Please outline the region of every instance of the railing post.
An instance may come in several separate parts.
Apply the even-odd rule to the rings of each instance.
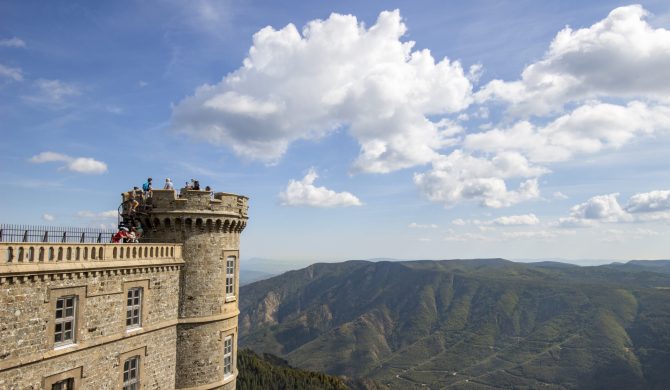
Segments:
[[[85,234],[86,233],[82,232],[80,240],[80,243],[85,243]]]
[[[67,232],[65,231],[63,232],[62,241],[60,242],[65,243],[67,242]]]
[[[28,242],[28,230],[25,230],[24,233],[23,238],[23,242]]]
[[[48,242],[48,230],[45,230],[44,233],[43,238],[43,242],[46,243]]]
[[[100,243],[102,242],[102,233],[99,233],[98,235],[97,242]]]

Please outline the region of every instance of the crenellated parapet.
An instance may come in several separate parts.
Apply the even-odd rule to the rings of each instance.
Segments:
[[[214,193],[213,198],[210,191],[192,190],[182,190],[178,198],[175,190],[153,190],[151,204],[155,212],[184,211],[192,211],[200,213],[209,211],[219,214],[226,214],[232,216],[246,218],[248,210],[248,198],[244,196],[228,193],[220,192]]]

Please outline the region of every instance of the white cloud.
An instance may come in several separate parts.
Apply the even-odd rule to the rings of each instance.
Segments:
[[[34,156],[29,159],[30,162],[35,163],[64,162],[66,165],[63,167],[71,171],[86,174],[101,174],[107,171],[107,165],[103,162],[87,157],[73,157],[63,154],[47,151]]]
[[[21,48],[26,46],[25,42],[21,39],[17,37],[11,37],[13,38],[0,39],[0,47],[8,47]]]
[[[612,194],[595,196],[586,201],[571,208],[571,217],[579,219],[593,220],[614,222],[628,218],[627,214],[620,205],[617,199],[619,195],[617,192]]]
[[[86,211],[81,211],[77,212],[76,216],[81,218],[102,219],[106,219],[117,218],[118,216],[118,211],[114,210],[105,211],[101,212],[95,212],[84,210]]]
[[[500,154],[491,159],[475,157],[457,150],[448,155],[435,158],[432,164],[432,170],[425,173],[415,173],[414,181],[421,191],[429,200],[443,203],[447,206],[466,200],[475,200],[488,207],[499,208],[539,197],[539,191],[537,183],[537,177],[547,172],[544,168],[533,166],[522,155],[512,152]],[[531,178],[520,183],[518,190],[508,190],[504,179]]]
[[[292,23],[277,31],[269,26],[257,32],[242,66],[213,85],[203,85],[172,108],[171,129],[217,145],[224,145],[240,156],[275,164],[294,140],[322,138],[343,128],[358,142],[361,151],[353,164],[354,171],[384,173],[431,163],[429,170],[415,173],[412,179],[426,199],[449,206],[469,200],[487,207],[500,208],[541,197],[537,179],[550,172],[549,164],[572,160],[579,156],[616,150],[643,137],[652,137],[670,130],[670,30],[652,28],[645,20],[646,12],[640,5],[614,9],[604,20],[577,31],[567,27],[558,33],[542,59],[526,67],[518,81],[493,80],[474,95],[479,105],[466,112],[473,100],[472,87],[483,71],[480,63],[465,71],[458,61],[436,60],[428,50],[414,50],[414,42],[402,41],[407,29],[398,11],[383,12],[369,29],[351,15],[332,14],[328,19],[310,21],[300,32]],[[479,133],[466,134],[463,123],[472,119],[482,122],[498,112],[491,107],[494,102],[506,103],[509,116],[502,126],[493,119],[479,126]],[[575,213],[556,222],[561,227],[591,226],[599,221],[627,219],[628,213],[599,219],[588,219]],[[659,213],[650,213],[646,218],[665,218]],[[555,191],[554,199],[566,199],[565,195]]]
[[[141,88],[143,88],[149,85],[148,82],[141,80],[138,82],[138,86]]]
[[[559,218],[556,226],[563,227],[593,227],[599,222],[639,222],[670,221],[670,190],[657,190],[644,193],[633,194],[624,208],[618,201],[618,193],[595,196],[580,204],[573,206],[569,217]]]
[[[30,162],[35,163],[57,162],[58,161],[70,161],[72,158],[66,155],[50,151],[46,151],[34,156],[29,159]]]
[[[434,224],[420,224],[413,222],[408,225],[409,228],[425,229],[429,228],[433,229],[438,228],[438,225]]]
[[[51,222],[55,220],[55,216],[51,215],[53,214],[43,213],[41,217],[43,221]]]
[[[658,105],[650,105],[636,100],[624,106],[595,102],[589,102],[579,107],[572,112],[559,117],[543,127],[537,127],[526,121],[519,122],[507,129],[494,129],[486,132],[469,134],[464,141],[464,145],[467,149],[491,152],[506,150],[516,151],[525,155],[533,162],[540,163],[566,161],[580,154],[591,154],[606,150],[617,149],[639,137],[670,129],[670,107]]]
[[[11,79],[15,81],[22,81],[23,79],[23,73],[21,69],[19,68],[15,68],[7,66],[0,64],[0,77],[6,77]]]
[[[361,206],[362,202],[355,196],[348,192],[336,192],[324,187],[316,187],[313,183],[319,177],[314,169],[310,169],[303,179],[299,181],[294,180],[290,180],[285,191],[281,192],[279,195],[282,205],[289,206],[331,207]]]
[[[579,156],[616,150],[643,137],[653,137],[670,131],[670,31],[660,28],[654,29],[645,20],[647,13],[640,5],[616,8],[603,20],[587,28],[575,30],[567,27],[557,34],[544,57],[526,67],[519,80],[510,82],[495,79],[475,94],[479,103],[498,101],[505,103],[513,121],[516,116],[529,117],[534,116],[541,125],[529,120],[522,120],[505,127],[499,126],[466,136],[461,146],[470,153],[491,153],[515,152],[524,156],[530,164],[547,164],[572,160]],[[588,218],[574,210],[570,217],[559,219],[558,225],[564,227],[593,226],[596,222],[631,219],[617,202],[619,209],[602,208],[602,212],[618,213],[599,218]],[[598,210],[605,198],[599,198],[582,205],[581,211],[590,215]],[[554,198],[565,198],[562,194]]]
[[[81,91],[78,86],[58,80],[38,79],[34,82],[36,93],[31,95],[25,96],[23,98],[31,103],[44,104],[56,108],[60,108],[66,106],[68,102],[68,99],[81,95]]]
[[[476,94],[479,102],[494,99],[509,103],[511,112],[523,114],[545,114],[560,111],[567,102],[602,97],[615,97],[627,99],[644,97],[650,99],[667,101],[670,90],[670,31],[662,28],[655,29],[644,20],[648,13],[639,4],[614,9],[606,18],[589,27],[576,30],[566,27],[556,35],[543,59],[527,66],[522,73],[520,80],[509,82],[494,80]]]
[[[596,221],[570,216],[572,217],[562,217],[557,220],[556,226],[563,228],[582,228],[591,227],[596,225]]]
[[[530,225],[539,224],[540,220],[535,214],[530,213],[530,214],[521,215],[503,216],[497,218],[490,221],[492,224],[504,226]]]
[[[103,173],[107,171],[107,166],[104,162],[98,161],[92,158],[78,157],[68,163],[68,169],[72,171],[81,173],[90,174],[99,174]]]
[[[328,19],[310,21],[300,33],[292,23],[279,30],[267,27],[257,32],[243,66],[226,76],[217,85],[203,85],[173,108],[171,127],[175,130],[217,145],[227,145],[238,155],[271,163],[276,162],[285,152],[289,144],[299,139],[313,139],[325,136],[344,126],[360,145],[360,154],[354,164],[355,170],[382,173],[428,163],[438,156],[439,149],[453,143],[454,126],[428,119],[436,115],[458,112],[470,105],[472,85],[459,62],[443,59],[437,62],[428,50],[413,50],[414,42],[401,40],[407,29],[398,11],[381,13],[373,26],[367,28],[352,15],[332,14]]]
[[[663,191],[654,191],[636,194],[631,197],[626,207],[626,211],[633,213],[646,213],[670,210],[670,190]]]

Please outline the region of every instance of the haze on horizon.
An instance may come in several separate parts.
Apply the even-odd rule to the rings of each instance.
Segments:
[[[632,4],[615,1],[473,2],[469,5],[391,1],[385,6],[355,2],[281,3],[201,0],[187,3],[175,1],[117,4],[5,2],[0,6],[0,134],[0,178],[6,187],[0,209],[3,223],[99,226],[113,226],[120,192],[153,177],[158,186],[169,176],[177,186],[194,177],[217,190],[250,196],[250,221],[240,244],[243,256],[305,262],[376,258],[421,259],[487,258],[528,259],[560,258],[575,262],[667,258],[670,213],[670,4],[655,0]]]

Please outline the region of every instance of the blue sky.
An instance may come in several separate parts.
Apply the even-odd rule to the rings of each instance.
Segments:
[[[7,1],[0,4],[0,179],[5,185],[0,221],[7,223],[94,226],[113,224],[120,192],[152,176],[158,184],[170,176],[178,185],[194,177],[217,190],[245,194],[251,198],[250,221],[243,235],[242,252],[246,258],[262,257],[297,263],[379,257],[425,259],[488,257],[590,259],[668,258],[667,240],[670,220],[670,171],[667,156],[670,142],[670,6],[666,1],[649,1],[636,5],[614,1],[577,1],[369,2],[137,1],[99,3]]]

